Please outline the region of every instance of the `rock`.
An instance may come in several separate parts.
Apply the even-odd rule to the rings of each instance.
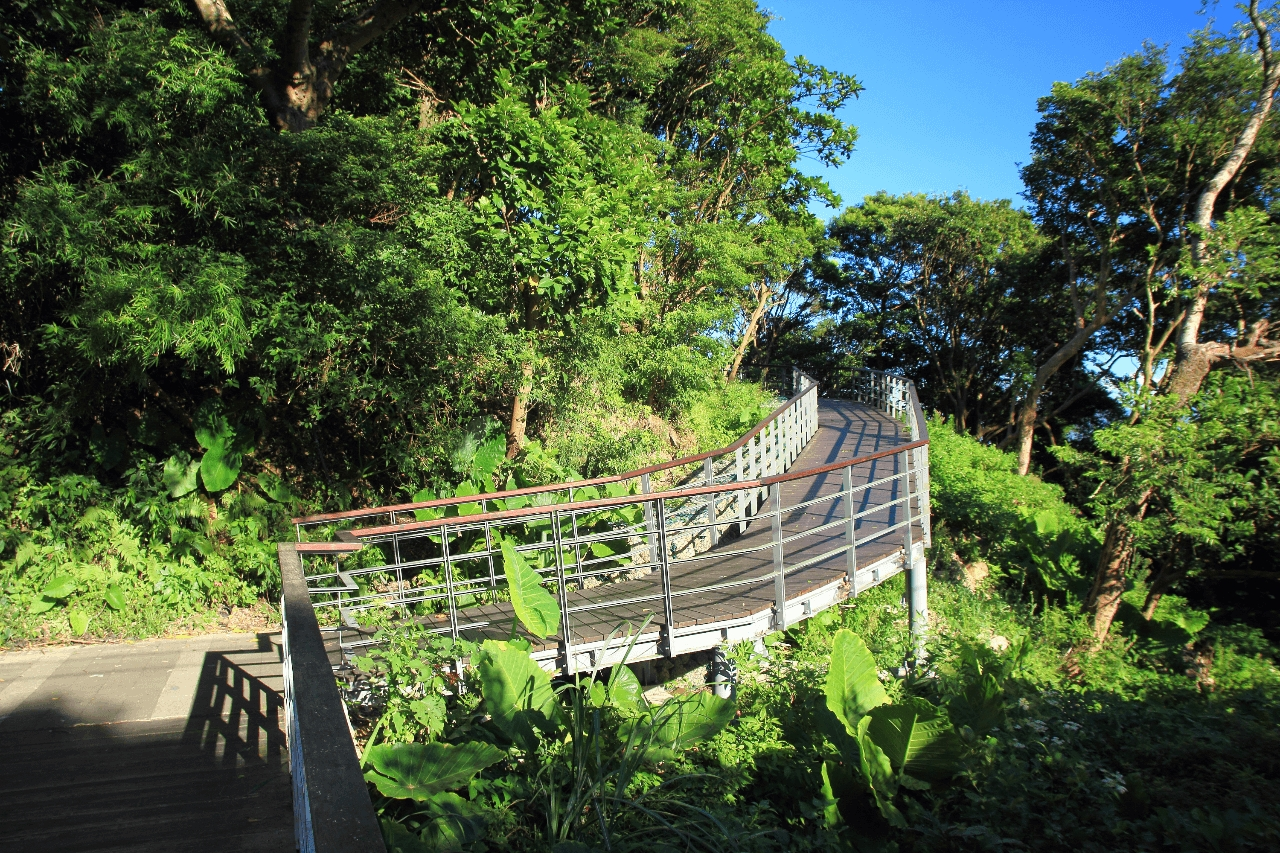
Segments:
[[[652,705],[660,705],[674,696],[662,686],[654,686],[644,691],[642,695]]]
[[[967,589],[972,592],[976,592],[979,585],[989,576],[990,572],[988,564],[984,561],[978,561],[965,565],[962,569],[963,581]]]
[[[987,646],[998,653],[1002,653],[1010,648],[1010,641],[1005,637],[1001,635],[995,635],[987,642]]]

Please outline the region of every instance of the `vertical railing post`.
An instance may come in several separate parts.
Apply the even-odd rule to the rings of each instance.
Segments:
[[[853,597],[857,596],[856,525],[854,504],[853,499],[852,466],[848,466],[843,469],[842,476],[842,487],[846,509],[846,569]]]
[[[666,521],[665,502],[661,497],[654,501],[657,515],[661,578],[665,626],[663,655],[667,657],[673,657],[674,609],[670,575],[669,552],[666,536]]]
[[[709,526],[710,544],[713,548],[718,544],[717,515],[717,493],[712,493],[707,495],[706,507],[707,519]],[[709,487],[715,485],[713,458],[708,458],[703,461],[703,475],[705,485]]]
[[[735,493],[736,514],[738,521],[739,535],[744,535],[746,531],[746,496],[745,491],[741,486],[744,480],[744,468],[742,447],[738,447],[735,453],[735,475],[739,488]]]
[[[449,620],[451,637],[455,640],[459,638],[454,579],[450,554],[448,530],[447,524],[441,524],[442,561],[446,590],[446,594],[449,613]]]
[[[770,486],[772,525],[772,552],[775,571],[775,605],[776,613],[775,626],[776,630],[786,630],[786,593],[782,536],[782,521],[781,498],[779,484],[775,483]]]
[[[902,467],[902,479],[905,491],[905,520],[903,541],[904,553],[904,567],[907,572],[909,618],[910,631],[915,649],[915,658],[917,663],[923,663],[927,628],[927,585],[926,572],[922,560],[919,566],[913,558],[914,545],[912,531],[911,496],[909,463],[910,451],[905,451],[899,455]]]
[[[643,503],[644,521],[647,534],[648,551],[649,557],[648,561],[652,568],[657,566],[659,561],[658,550],[658,537],[657,524],[652,502],[646,500]],[[650,475],[646,473],[641,475],[641,488],[642,494],[647,495],[652,492]]]
[[[554,554],[554,564],[556,575],[557,593],[561,614],[561,633],[564,663],[563,667],[566,674],[571,675],[576,672],[571,636],[571,626],[564,561],[563,537],[561,527],[562,519],[560,511],[552,509],[551,514]]]

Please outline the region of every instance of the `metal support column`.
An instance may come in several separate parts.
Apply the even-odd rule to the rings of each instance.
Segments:
[[[718,544],[717,515],[717,502],[718,496],[715,492],[707,495],[706,508],[710,534],[710,544],[713,548]],[[703,469],[704,485],[713,486],[715,482],[713,461],[710,457],[703,461]]]
[[[669,658],[673,656],[674,611],[671,584],[670,567],[666,537],[666,521],[665,502],[660,498],[655,501],[658,524],[658,532],[664,616],[663,645],[663,655]]]
[[[903,541],[904,553],[904,567],[907,572],[908,598],[910,630],[915,648],[915,659],[917,664],[923,663],[925,652],[925,641],[927,630],[927,578],[923,559],[918,565],[913,558],[914,547],[912,531],[911,495],[909,461],[911,451],[905,451],[900,454],[902,468],[902,480],[905,491],[905,520]]]
[[[859,591],[857,585],[856,534],[856,525],[855,512],[852,491],[852,466],[844,468],[842,474],[842,487],[844,495],[846,523],[846,570],[851,589],[851,596],[856,597]]]
[[[782,517],[780,489],[776,483],[770,486],[772,523],[772,550],[775,572],[775,606],[776,610],[775,625],[776,630],[785,630],[787,626],[785,609],[786,603],[786,594],[782,537]]]

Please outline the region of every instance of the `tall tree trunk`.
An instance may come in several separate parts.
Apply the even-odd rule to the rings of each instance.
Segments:
[[[1274,61],[1271,38],[1266,24],[1258,12],[1258,0],[1251,0],[1248,9],[1249,19],[1257,34],[1263,79],[1259,95],[1249,119],[1238,135],[1228,158],[1206,184],[1197,201],[1195,219],[1199,231],[1191,236],[1192,259],[1196,269],[1205,264],[1205,239],[1211,230],[1217,202],[1222,192],[1235,177],[1251,152],[1261,128],[1272,107],[1277,88],[1280,84],[1280,64]],[[1214,363],[1232,351],[1228,345],[1216,342],[1200,342],[1199,337],[1210,294],[1216,281],[1207,275],[1197,282],[1178,333],[1176,358],[1167,387],[1168,393],[1176,395],[1183,404],[1197,392]]]
[[[747,350],[755,339],[761,318],[767,310],[774,293],[766,281],[762,281],[756,293],[757,297],[756,304],[748,319],[741,341],[737,347],[730,367],[726,375],[726,379],[733,379],[737,377]]]
[[[1214,280],[1207,276],[1197,282],[1178,329],[1176,358],[1167,379],[1162,384],[1162,392],[1176,396],[1183,405],[1198,392],[1205,378],[1216,362],[1228,357],[1247,359],[1272,360],[1280,356],[1280,343],[1263,340],[1270,324],[1265,320],[1256,322],[1244,347],[1218,342],[1200,342],[1199,335]],[[1248,15],[1257,35],[1263,75],[1263,83],[1250,118],[1237,136],[1231,154],[1206,184],[1197,201],[1195,220],[1200,233],[1192,235],[1192,255],[1195,266],[1199,267],[1206,262],[1204,238],[1210,232],[1218,198],[1243,165],[1271,108],[1280,78],[1280,63],[1274,63],[1270,34],[1258,10],[1258,0],[1250,0]],[[1117,587],[1123,593],[1124,571],[1133,559],[1133,540],[1128,531],[1133,518],[1140,519],[1146,511],[1152,492],[1148,490],[1132,507],[1132,515],[1117,514],[1109,523],[1095,578],[1094,589],[1089,602],[1094,612],[1094,633],[1099,643],[1107,636],[1119,600],[1112,602],[1109,596]],[[1146,609],[1153,613],[1160,594],[1153,600],[1149,597]]]
[[[250,42],[234,21],[224,0],[191,0],[209,35],[239,62],[251,86],[259,92],[263,108],[275,129],[298,132],[311,128],[328,109],[336,84],[354,56],[369,44],[424,7],[422,0],[380,0],[332,27],[321,39],[316,47],[314,61],[311,54],[313,0],[291,0],[285,19],[285,28],[275,45],[280,56],[274,60]]]
[[[533,366],[532,361],[524,361],[521,366],[521,377],[516,392],[513,397],[507,435],[507,458],[514,458],[525,445],[529,405],[529,399],[532,392],[532,384]]]
[[[1117,513],[1109,520],[1095,575],[1095,580],[1086,602],[1086,607],[1093,611],[1093,630],[1095,646],[1101,645],[1107,637],[1126,588],[1126,576],[1135,556],[1134,539],[1130,524],[1135,520],[1140,520],[1145,514],[1152,491],[1147,490],[1139,500],[1139,508],[1132,518],[1123,513]]]

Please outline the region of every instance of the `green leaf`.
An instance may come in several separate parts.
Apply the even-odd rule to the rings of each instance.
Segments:
[[[495,726],[523,749],[530,751],[537,747],[536,729],[548,734],[561,717],[561,712],[548,675],[528,653],[505,642],[486,640],[475,657],[485,709],[490,715]]]
[[[68,609],[68,617],[72,633],[77,636],[82,636],[87,630],[90,620],[90,616],[82,611],[75,609]]]
[[[836,827],[842,821],[839,809],[839,802],[832,785],[831,780],[833,773],[838,773],[840,767],[831,761],[824,761],[821,770],[822,785],[821,792],[823,799],[822,818],[824,826],[829,829]]]
[[[608,687],[608,703],[625,716],[635,716],[647,709],[648,704],[643,695],[643,687],[630,667],[623,664],[616,665],[611,674]]]
[[[104,601],[110,608],[116,611],[120,611],[124,609],[126,602],[121,588],[116,584],[111,584],[106,589],[104,593]]]
[[[503,541],[501,547],[503,557],[504,573],[508,582],[515,615],[529,632],[540,638],[546,638],[558,629],[561,615],[559,605],[555,598],[541,586],[541,576],[529,566],[524,558],[509,541]]]
[[[205,450],[224,449],[230,445],[235,435],[234,430],[223,412],[221,402],[216,399],[209,399],[199,406],[193,419],[194,432],[197,443]]]
[[[434,796],[427,802],[427,811],[434,819],[423,827],[422,837],[436,853],[450,853],[466,849],[482,837],[484,828],[482,810],[476,805],[453,793],[442,793]]]
[[[476,451],[472,464],[474,471],[484,478],[491,478],[506,459],[507,442],[504,436],[499,435],[483,443]]]
[[[825,689],[827,707],[840,719],[852,734],[859,721],[873,708],[888,702],[888,696],[878,678],[875,659],[861,638],[848,629],[841,629],[836,634]]]
[[[676,754],[719,733],[735,716],[736,704],[733,700],[723,699],[710,692],[700,692],[689,697],[669,699],[656,709],[652,709],[649,715],[626,721],[621,730],[622,737],[629,739],[632,747],[642,749],[651,760],[659,760]]]
[[[868,736],[887,756],[894,769],[908,774],[918,779],[930,782],[948,779],[958,771],[963,744],[949,720],[933,706],[921,699],[913,699],[910,703],[880,706],[869,712]]]
[[[240,471],[242,463],[242,455],[227,448],[216,447],[205,451],[200,461],[200,474],[206,489],[210,492],[216,492],[227,488],[234,483]]]
[[[179,498],[193,491],[197,485],[197,477],[200,470],[200,462],[196,460],[191,460],[184,454],[169,457],[164,464],[162,479],[171,498]]]
[[[438,793],[466,785],[479,771],[502,759],[504,752],[492,745],[480,742],[468,742],[457,745],[434,742],[429,744],[413,743],[380,744],[369,748],[365,756],[376,772],[366,774],[382,794],[391,798],[423,801]]]
[[[905,818],[892,802],[898,788],[898,779],[894,773],[891,761],[885,753],[872,739],[868,731],[873,718],[869,715],[863,717],[857,725],[856,733],[859,747],[859,766],[864,779],[870,788],[877,807],[883,817],[892,825],[899,828],[907,828]]]
[[[34,615],[46,612],[54,607],[58,604],[57,600],[43,597],[38,599],[29,606],[29,613]]]
[[[274,502],[286,504],[291,503],[294,499],[294,495],[282,479],[276,475],[269,472],[263,472],[257,476],[256,480],[259,487],[266,496]]]
[[[402,824],[384,816],[381,822],[387,853],[435,853],[436,847],[414,834]]]
[[[454,497],[466,497],[476,495],[481,493],[480,487],[475,483],[468,480],[462,483],[456,488]],[[459,516],[464,516],[478,514],[482,512],[482,505],[478,502],[457,504],[457,511]]]
[[[76,591],[77,584],[74,578],[68,575],[59,575],[51,579],[46,585],[41,595],[48,599],[58,600],[65,599]]]
[[[995,675],[991,673],[985,673],[982,677],[968,683],[962,693],[952,698],[947,704],[948,717],[955,726],[969,726],[976,734],[984,734],[993,727],[999,725],[1003,717],[1003,691]]]

